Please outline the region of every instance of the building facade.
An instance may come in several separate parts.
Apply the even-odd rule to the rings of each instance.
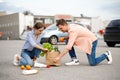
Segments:
[[[16,39],[20,39],[20,37],[22,33],[26,28],[27,25],[29,25],[33,26],[34,23],[33,20],[34,19],[33,16],[25,16],[24,14],[20,13],[15,13],[13,14],[12,14],[0,16],[0,32],[2,32],[2,37],[1,35],[0,39],[8,39],[12,40]]]
[[[62,18],[66,20],[69,23],[79,23],[84,24],[88,26],[90,26],[90,30],[95,33],[96,33],[101,29],[102,29],[104,25],[103,26],[103,22],[99,19],[98,18],[86,17],[83,16],[79,17],[74,17],[71,15],[62,14],[58,14],[53,16],[41,15],[26,15],[22,13],[13,13],[15,14],[4,15],[0,16],[0,32],[2,33],[2,37],[1,35],[0,39],[12,39],[10,40],[17,39],[25,39],[26,32],[25,35],[24,32],[27,31],[27,26],[29,26],[33,27],[33,26],[36,22],[40,22],[44,23],[46,27],[47,27],[52,24],[56,23],[57,21],[58,20]]]

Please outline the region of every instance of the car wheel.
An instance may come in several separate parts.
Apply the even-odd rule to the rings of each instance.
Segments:
[[[114,47],[116,43],[112,42],[106,42],[107,46],[112,47]]]
[[[51,36],[49,42],[54,45],[56,45],[58,41],[58,38],[55,36]]]

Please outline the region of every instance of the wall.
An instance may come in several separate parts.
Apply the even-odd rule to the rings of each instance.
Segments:
[[[20,37],[24,30],[26,30],[26,26],[29,26],[27,25],[32,26],[33,26],[34,22],[34,19],[32,15],[25,15],[22,13],[13,13],[15,14],[3,15],[5,16],[0,16],[0,32],[2,32],[3,33],[1,38],[0,39],[6,39],[4,40],[8,39],[12,40],[16,39],[20,39]]]
[[[104,28],[104,24],[102,20],[96,17],[97,18],[92,18],[91,20],[92,32],[96,34],[95,35],[99,38],[103,38],[103,35],[100,35],[99,30],[105,29]]]
[[[34,17],[31,15],[25,15],[21,13],[20,12],[19,19],[19,32],[20,30],[19,35],[20,40],[21,39],[25,39],[28,31],[27,30],[27,26],[33,27],[34,23]]]
[[[18,17],[19,19],[19,14],[17,13],[8,15],[0,16],[0,30],[3,34],[1,38],[2,39],[18,39],[18,34],[19,36],[18,32],[19,34],[19,21]]]

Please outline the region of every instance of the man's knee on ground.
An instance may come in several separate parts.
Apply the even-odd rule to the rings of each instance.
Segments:
[[[89,62],[90,66],[96,66],[96,65],[95,61],[94,63],[90,63]]]

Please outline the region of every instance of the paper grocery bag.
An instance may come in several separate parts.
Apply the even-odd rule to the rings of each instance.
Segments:
[[[52,50],[52,51],[47,53],[46,56],[46,65],[48,65],[59,66],[60,64],[60,60],[55,63],[55,62],[52,61],[61,53],[58,51],[56,51]]]

